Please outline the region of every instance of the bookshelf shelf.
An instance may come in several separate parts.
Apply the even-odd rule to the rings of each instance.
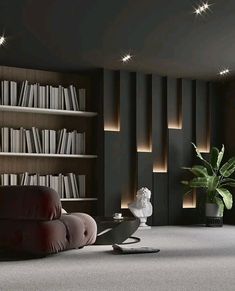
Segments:
[[[66,158],[89,159],[97,158],[99,156],[95,155],[82,155],[64,154],[53,154],[35,153],[23,153],[5,152],[0,152],[0,156],[24,157],[38,157],[55,158]]]
[[[93,117],[97,115],[97,113],[95,112],[78,111],[66,110],[51,109],[41,108],[26,107],[18,106],[0,105],[0,111],[14,112],[31,113],[43,114],[56,115],[72,116],[83,117]]]
[[[59,200],[64,201],[96,201],[99,199],[95,198],[62,198]]]

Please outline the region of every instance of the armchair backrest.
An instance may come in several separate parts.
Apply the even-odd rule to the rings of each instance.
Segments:
[[[57,219],[61,217],[61,204],[60,199],[58,193],[54,190],[48,187],[40,186],[0,186],[0,219],[21,220],[52,220]]]

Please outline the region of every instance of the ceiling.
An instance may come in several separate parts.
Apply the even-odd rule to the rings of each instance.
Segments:
[[[193,7],[201,1],[181,0],[76,0],[0,0],[0,30],[4,31],[7,38],[6,46],[0,48],[0,64],[4,65],[65,71],[75,71],[100,67],[111,69],[119,69],[179,77],[203,79],[210,80],[218,78],[218,71],[227,67],[231,69],[231,76],[235,75],[235,0],[210,0],[212,11],[205,16],[196,16],[193,12]],[[124,64],[120,61],[121,56],[129,52],[135,57],[128,63]]]

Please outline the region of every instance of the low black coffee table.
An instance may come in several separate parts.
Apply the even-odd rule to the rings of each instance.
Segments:
[[[95,244],[98,245],[108,245],[119,244],[123,243],[126,239],[130,238],[132,234],[136,231],[139,226],[140,222],[138,218],[132,217],[123,217],[123,219],[115,219],[111,217],[98,217],[94,220],[96,220],[97,226],[97,238]],[[138,237],[136,240],[139,241]]]

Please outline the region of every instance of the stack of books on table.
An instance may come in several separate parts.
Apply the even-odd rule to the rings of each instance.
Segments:
[[[30,84],[27,80],[23,82],[19,89],[17,83],[14,81],[3,80],[5,81],[1,81],[1,87],[0,104],[5,105],[40,108],[55,109],[66,110],[81,111],[85,111],[86,104],[86,90],[82,88],[77,90],[74,85],[69,85],[68,87],[47,85],[43,86],[38,83],[34,84]]]
[[[34,153],[57,154],[85,154],[85,132],[79,133],[77,130],[69,131],[66,129],[57,130],[46,129],[40,130],[34,126],[30,129],[25,129],[21,127],[20,129],[12,129],[14,128],[2,127],[0,133],[1,134],[0,141],[0,149],[2,152],[27,153]]]
[[[0,175],[1,181],[1,186],[12,185],[36,185],[45,186],[55,189],[61,198],[85,198],[85,175],[76,175],[75,173],[61,174],[51,175],[53,174],[44,175],[34,174],[30,174],[27,172],[20,174],[11,174],[5,173]]]

